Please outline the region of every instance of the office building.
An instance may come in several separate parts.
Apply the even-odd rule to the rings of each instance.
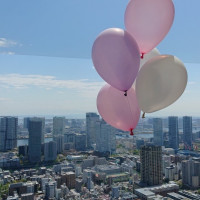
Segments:
[[[40,162],[41,160],[41,149],[42,145],[43,127],[43,123],[41,118],[31,118],[29,122],[29,128],[28,126],[29,134],[29,149],[28,153],[29,157],[29,161],[34,163],[36,162]]]
[[[154,145],[161,146],[163,146],[163,123],[161,118],[154,118],[153,121],[153,131],[154,137],[153,142],[154,140]]]
[[[25,117],[24,120],[23,127],[27,129],[28,129],[28,125],[29,123],[30,117]]]
[[[41,140],[42,144],[44,144],[45,130],[45,118],[43,117],[39,117],[41,118],[37,118],[40,119],[42,122],[42,136]]]
[[[192,117],[184,116],[183,119],[183,140],[185,149],[191,150],[192,148]]]
[[[86,149],[86,135],[84,134],[76,134],[75,137],[75,147],[76,151],[85,151]]]
[[[112,196],[113,198],[117,198],[118,200],[120,193],[120,187],[118,186],[112,186]]]
[[[65,117],[53,117],[53,133],[54,137],[56,135],[64,135],[65,127]]]
[[[18,150],[19,155],[27,156],[28,154],[28,145],[22,145],[24,146],[20,146],[19,145]]]
[[[52,161],[56,160],[57,156],[57,145],[55,141],[51,141],[49,142],[44,144],[44,157],[45,161]]]
[[[67,172],[66,175],[66,186],[70,189],[74,189],[75,187],[75,178],[76,180],[75,173],[73,172]]]
[[[149,186],[157,185],[162,184],[163,177],[162,172],[162,151],[161,146],[157,146],[149,145],[147,146],[143,146],[140,151],[141,170],[141,182]]]
[[[96,150],[100,152],[107,152],[114,153],[116,150],[116,142],[115,129],[109,125],[103,120],[96,122]]]
[[[169,147],[175,149],[175,150],[179,149],[179,138],[178,123],[178,117],[170,116],[172,117],[168,117],[169,134]]]
[[[27,128],[29,131],[29,123],[31,119],[36,118],[40,119],[42,122],[42,136],[41,141],[42,139],[42,144],[44,144],[45,129],[45,118],[43,117],[25,117],[24,120],[24,128]]]
[[[54,135],[53,140],[54,141],[56,142],[57,150],[57,152],[58,154],[63,153],[64,149],[64,135]]]
[[[74,133],[65,133],[64,136],[64,149],[67,150],[75,149],[75,138],[76,134]]]
[[[171,164],[170,166],[165,168],[165,178],[169,180],[169,181],[173,181],[175,178],[175,166],[174,166]]]
[[[86,126],[87,142],[87,147],[89,148],[93,147],[91,146],[96,143],[96,122],[99,121],[99,115],[98,115],[95,113],[86,113]]]
[[[186,185],[194,188],[198,188],[200,185],[200,162],[192,160],[191,158],[190,160],[186,160],[182,161],[182,181],[183,185]]]
[[[54,199],[56,193],[57,185],[56,181],[50,181],[52,182],[47,182],[45,186],[45,198],[48,199]]]
[[[18,118],[16,117],[0,117],[0,151],[4,151],[11,150],[17,147],[17,134]]]
[[[137,139],[136,142],[136,148],[139,149],[140,149],[145,143],[144,139]]]

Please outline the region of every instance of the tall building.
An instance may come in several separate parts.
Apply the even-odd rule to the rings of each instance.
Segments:
[[[42,139],[42,144],[44,144],[44,140],[45,130],[45,118],[43,117],[36,117],[42,121],[42,136],[41,141]],[[25,117],[24,120],[24,128],[27,128],[29,131],[29,123],[32,118],[36,118],[34,117]]]
[[[186,116],[184,116],[183,119],[183,140],[185,148],[186,149],[187,149],[191,150],[192,148],[192,117]]]
[[[6,117],[6,141],[5,139],[6,150],[11,150],[17,147],[17,130],[18,122],[18,118],[14,117]]]
[[[169,118],[168,116],[168,120],[169,134],[169,147],[174,149],[178,149],[179,147],[179,138],[178,123],[178,117],[170,116]]]
[[[64,149],[64,135],[56,135],[53,137],[53,141],[57,142],[56,143],[57,148],[57,152],[58,154],[63,153]]]
[[[57,146],[56,142],[52,141],[49,142],[44,144],[44,157],[45,161],[52,161],[56,160],[57,156]]]
[[[96,122],[99,121],[99,115],[98,115],[95,113],[86,113],[86,126],[87,142],[87,147],[90,148],[92,147],[92,144],[96,143]]]
[[[67,179],[66,180],[66,184],[69,189],[74,189],[75,187],[75,177],[76,179],[75,174],[74,172],[67,172],[66,175]]]
[[[84,134],[76,134],[75,137],[75,147],[76,151],[85,151],[86,149],[86,135]]]
[[[0,151],[4,151],[11,150],[17,147],[17,134],[18,118],[14,117],[0,117]]]
[[[74,133],[65,133],[64,136],[64,149],[67,150],[75,149],[75,138],[76,134]]]
[[[115,129],[109,125],[103,120],[96,122],[96,150],[100,152],[108,152],[112,153],[116,151],[116,142]]]
[[[190,160],[186,160],[182,161],[182,179],[183,185],[186,185],[194,188],[198,188],[200,185],[200,162],[192,160],[191,158]]]
[[[65,123],[65,117],[54,117],[53,120],[53,140],[56,142],[57,146],[57,153],[63,153],[64,149],[64,139]]]
[[[23,127],[28,129],[28,125],[29,123],[30,117],[25,117],[24,120]]]
[[[154,118],[153,121],[153,131],[154,137],[153,142],[154,140],[154,145],[163,146],[163,123],[161,118]]]
[[[161,146],[156,146],[150,145],[148,146],[143,146],[140,151],[141,170],[141,182],[145,184],[150,186],[162,184],[163,175],[162,174],[162,151]]]
[[[43,117],[39,117],[41,118],[37,118],[40,119],[42,122],[42,139],[41,137],[42,144],[44,144],[45,130],[45,118]]]
[[[42,143],[43,127],[43,123],[41,118],[31,118],[29,122],[29,128],[28,126],[29,134],[29,149],[28,153],[29,157],[29,161],[34,163],[36,162],[40,162],[41,160],[41,151]]]
[[[65,127],[65,117],[53,117],[53,135],[64,135]]]

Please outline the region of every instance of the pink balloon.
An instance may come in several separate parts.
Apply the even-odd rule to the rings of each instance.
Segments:
[[[132,131],[137,125],[140,115],[140,110],[138,104],[138,102],[136,96],[135,91],[132,87],[131,89],[127,91],[127,96],[124,96],[122,92],[118,90],[107,84],[100,91],[97,97],[97,108],[99,113],[106,122],[112,126],[118,129],[120,129],[126,131],[130,131],[131,134],[133,132]]]
[[[93,63],[97,71],[102,78],[111,85],[119,90],[123,91],[127,91],[131,87],[133,83],[136,78],[139,68],[140,62],[140,54],[138,46],[136,42],[132,36],[127,32],[121,29],[117,28],[111,28],[102,32],[96,39],[93,45],[92,51],[92,55]]]
[[[126,9],[125,16],[125,26],[127,30],[136,40],[140,49],[140,52],[143,54],[147,53],[159,44],[163,39],[169,31],[173,23],[175,12],[174,5],[172,0],[130,0],[130,1]]]

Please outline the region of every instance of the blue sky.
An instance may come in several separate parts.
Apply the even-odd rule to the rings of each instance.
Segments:
[[[45,0],[25,1],[27,0],[15,1],[8,0],[6,1],[0,0],[0,28],[0,105],[1,115],[68,115],[76,117],[84,117],[85,112],[90,111],[96,111],[96,95],[104,83],[94,69],[91,59],[91,47],[97,35],[106,28],[115,27],[124,28],[124,13],[128,0],[103,0],[99,1],[89,0]],[[190,115],[199,116],[200,106],[198,102],[200,95],[199,91],[200,57],[200,52],[199,48],[200,44],[200,30],[199,26],[200,22],[200,13],[198,10],[200,6],[200,0],[174,0],[176,13],[174,23],[169,33],[158,47],[161,53],[174,55],[180,58],[185,64],[187,68],[189,77],[189,82],[185,92],[181,98],[175,103],[167,108],[155,113],[154,116],[180,115]]]

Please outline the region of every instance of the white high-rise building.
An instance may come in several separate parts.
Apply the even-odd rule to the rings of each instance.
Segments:
[[[116,151],[116,142],[115,129],[109,125],[103,120],[96,122],[96,150],[100,152],[108,152],[112,153]]]
[[[175,167],[173,165],[169,165],[171,166],[165,168],[165,178],[169,180],[169,181],[173,181],[175,178]]]
[[[16,117],[0,117],[0,151],[4,151],[11,150],[17,147],[17,132],[18,118]]]
[[[200,186],[200,162],[196,161],[195,161],[190,158],[190,160],[186,160],[182,161],[182,179],[183,185],[187,185],[191,187],[194,187],[195,188]],[[199,178],[196,178],[197,177]]]
[[[87,142],[87,147],[89,148],[93,147],[91,146],[96,143],[96,122],[99,121],[99,115],[98,115],[95,113],[86,113],[86,126]]]
[[[57,116],[53,118],[53,135],[64,135],[65,127],[65,117],[57,117]]]

